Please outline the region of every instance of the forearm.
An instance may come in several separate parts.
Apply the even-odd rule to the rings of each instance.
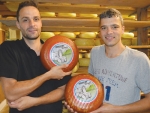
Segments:
[[[150,113],[150,93],[149,93],[144,96],[146,97],[136,102],[129,104],[125,105],[121,105],[119,106],[120,105],[115,105],[107,103],[103,103],[103,105],[96,110],[95,110],[89,113]]]
[[[116,111],[117,110],[116,112],[119,113],[150,113],[150,97],[148,96],[146,97],[145,98],[138,101],[134,103],[122,106],[117,107]]]
[[[122,113],[150,113],[150,100],[149,102],[146,98],[144,99],[143,99],[139,101],[132,104],[130,104],[122,107],[124,108],[121,109]]]
[[[36,106],[38,105],[51,103],[56,102],[60,100],[63,100],[64,99],[65,85],[63,86],[58,88],[50,92],[49,93],[42,96],[38,98],[37,97]]]
[[[30,80],[21,81],[17,81],[13,79],[9,78],[1,77],[2,86],[6,97],[8,101],[13,101],[19,98],[27,95],[33,91],[37,88],[47,80],[46,76],[44,74],[42,75],[37,77]]]

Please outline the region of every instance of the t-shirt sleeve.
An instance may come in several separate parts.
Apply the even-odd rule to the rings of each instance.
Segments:
[[[2,43],[2,44],[0,48],[0,77],[1,77],[16,78],[18,70],[16,60],[14,56],[13,50],[11,50],[11,46],[9,46],[9,42],[6,42]]]
[[[138,66],[139,68],[137,69],[138,73],[137,71],[138,74],[136,78],[136,82],[138,85],[138,86],[141,90],[141,91],[145,93],[145,94],[150,92],[150,61],[146,55],[143,55],[145,56],[141,58],[138,63],[140,65]]]

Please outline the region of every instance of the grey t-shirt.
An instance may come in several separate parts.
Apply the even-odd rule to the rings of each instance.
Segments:
[[[102,45],[101,46],[97,46],[92,49],[91,52],[91,58],[89,67],[88,72],[98,78],[103,85],[104,87],[104,102],[110,103],[114,105],[123,105],[127,104],[132,103],[139,100],[140,98],[140,91],[144,92],[145,94],[150,92],[150,62],[147,56],[142,52],[132,49],[128,47],[118,56],[114,58],[108,58],[105,53],[105,47],[106,46]]]

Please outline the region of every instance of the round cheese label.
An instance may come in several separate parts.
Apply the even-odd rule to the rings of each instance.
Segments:
[[[82,79],[80,80],[75,84],[74,89],[74,94],[75,98],[81,102],[85,103],[89,103],[93,101],[97,97],[98,91],[97,87],[94,82],[88,79]]]
[[[51,60],[55,65],[70,64],[72,61],[74,54],[72,49],[68,44],[60,42],[60,43],[55,44],[50,51],[49,55]]]

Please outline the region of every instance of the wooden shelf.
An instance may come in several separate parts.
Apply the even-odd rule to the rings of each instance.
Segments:
[[[70,19],[62,18],[42,18],[43,28],[42,26],[42,31],[73,31],[71,32],[76,31],[98,31],[99,29],[98,25],[99,21],[98,19],[76,19],[72,18],[74,19],[68,18]],[[143,27],[149,27],[150,25],[150,21],[134,21],[124,20],[125,27],[129,27],[130,29],[132,26],[133,30],[134,28]],[[0,18],[0,22],[5,25],[8,26],[8,27],[13,29],[17,29],[16,24],[16,19],[14,18]]]
[[[112,1],[104,0],[60,0],[62,1],[58,0],[41,0],[43,1],[39,0],[35,0],[40,3],[41,2],[45,2],[49,3],[47,2],[56,3],[62,3],[77,4],[98,4],[102,6],[107,6],[105,5],[110,6],[124,6],[137,7],[135,8],[140,7],[144,7],[148,6],[150,2],[148,1],[150,0],[137,0],[139,1],[135,0],[126,1],[122,0],[110,0]],[[24,0],[2,0],[0,1],[7,2],[20,2]]]

